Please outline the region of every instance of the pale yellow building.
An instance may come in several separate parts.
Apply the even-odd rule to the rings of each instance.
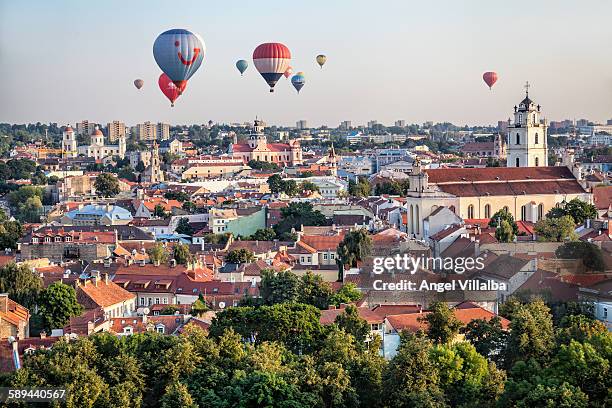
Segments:
[[[125,123],[118,121],[114,121],[107,124],[107,130],[108,138],[109,142],[113,143],[117,141],[121,137],[126,138],[126,128]]]

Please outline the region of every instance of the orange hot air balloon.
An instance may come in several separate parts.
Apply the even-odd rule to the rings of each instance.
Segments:
[[[492,86],[497,82],[498,76],[496,72],[490,71],[489,72],[485,72],[483,75],[483,79],[484,81],[491,90]]]
[[[182,94],[186,87],[187,81],[180,82],[180,87],[177,87],[173,81],[164,73],[159,76],[158,84],[162,92],[171,102],[171,107],[173,107],[176,99]]]
[[[286,71],[285,71],[283,75],[284,75],[285,78],[289,78],[292,75],[293,71],[291,66],[289,66]]]

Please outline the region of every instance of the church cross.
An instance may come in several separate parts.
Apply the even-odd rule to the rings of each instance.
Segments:
[[[528,92],[529,92],[530,85],[528,81],[527,80],[524,86],[524,87],[526,91],[526,95],[528,96]]]

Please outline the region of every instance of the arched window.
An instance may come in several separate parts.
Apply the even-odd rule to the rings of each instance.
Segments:
[[[466,217],[469,219],[473,219],[474,217],[474,206],[470,204],[468,207],[467,212],[468,216]]]
[[[523,123],[522,122],[522,114],[519,114],[519,124]]]
[[[539,159],[537,156],[535,159],[535,167],[538,167],[539,165]]]
[[[535,139],[534,143],[537,144],[539,143],[539,137],[538,133],[535,133]]]
[[[491,218],[491,208],[490,204],[486,204],[484,208],[484,215],[487,219]]]
[[[520,135],[518,132],[516,135],[516,144],[519,145],[520,145]]]
[[[538,220],[541,220],[543,218],[544,214],[544,207],[543,203],[540,203],[538,206]]]
[[[514,167],[520,167],[520,158],[517,157],[516,160],[516,166]]]
[[[420,214],[419,207],[420,206],[416,205],[416,209],[415,226],[415,232],[416,234],[420,234]]]
[[[503,209],[506,213],[509,213],[509,208],[508,206],[504,206]]]
[[[527,215],[527,209],[526,205],[523,205],[521,208],[521,219],[522,221],[526,221]]]

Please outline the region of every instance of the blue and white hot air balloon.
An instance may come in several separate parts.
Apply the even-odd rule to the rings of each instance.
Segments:
[[[305,82],[305,76],[303,72],[299,72],[291,78],[291,80],[292,84],[297,91],[299,93],[302,87],[304,86]]]
[[[246,70],[248,67],[248,62],[245,60],[241,60],[243,59],[236,61],[236,67],[242,75]]]
[[[203,62],[206,49],[204,42],[201,37],[197,34],[184,29],[171,29],[160,34],[155,41],[153,47],[154,58],[161,69],[173,82],[181,90],[183,85],[195,73]]]

